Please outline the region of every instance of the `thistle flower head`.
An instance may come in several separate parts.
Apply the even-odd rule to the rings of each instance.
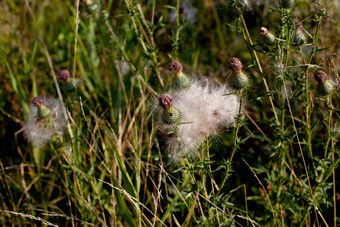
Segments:
[[[182,64],[177,60],[173,60],[169,65],[168,69],[169,69],[170,72],[176,75],[182,72]]]
[[[328,77],[326,73],[320,70],[318,70],[314,75],[315,80],[320,84],[324,84],[328,79]]]
[[[43,104],[43,99],[41,97],[37,96],[38,97],[34,97],[31,102],[34,107],[38,107],[38,108],[42,106],[44,103]]]
[[[47,98],[35,97],[32,101],[31,111],[29,117],[28,121],[24,124],[24,134],[28,140],[28,141],[32,143],[36,146],[42,146],[46,143],[51,140],[53,136],[62,136],[66,125],[66,120],[64,117],[62,107],[58,100],[53,98]],[[42,119],[40,111],[46,111],[47,109],[50,113],[49,116]]]
[[[162,94],[159,98],[158,100],[159,104],[163,109],[167,109],[173,106],[173,99],[170,95],[164,94]]]
[[[228,84],[234,89],[238,90],[243,88],[248,85],[249,80],[246,74],[242,72],[242,68],[243,68],[241,61],[238,58],[232,57],[229,62],[229,64],[228,64],[231,71],[233,71],[233,74],[230,75],[228,79]]]
[[[225,127],[234,123],[239,111],[240,105],[239,98],[234,95],[229,95],[232,91],[223,85],[218,85],[210,81],[192,80],[186,89],[178,90],[171,90],[169,93],[173,99],[169,102],[168,96],[160,96],[163,97],[159,103],[158,109],[162,114],[159,115],[158,127],[159,131],[163,134],[166,139],[166,146],[172,161],[177,162],[185,155],[191,156],[195,155],[198,147],[207,137],[216,134]],[[169,106],[168,102],[173,104],[171,109],[177,109],[181,115],[180,121],[177,123],[175,128],[170,128],[169,124],[164,123],[163,115],[164,111],[163,106]],[[176,130],[175,134],[171,131]],[[172,132],[169,135],[169,130]]]
[[[231,71],[232,70],[234,72],[238,72],[242,70],[243,66],[241,62],[238,58],[232,57],[230,60],[228,65]]]
[[[68,70],[61,70],[59,73],[59,80],[62,81],[68,81],[70,78],[70,74]]]

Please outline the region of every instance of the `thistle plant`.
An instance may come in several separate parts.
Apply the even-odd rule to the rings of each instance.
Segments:
[[[181,75],[182,65],[177,61],[171,63],[169,68],[176,76],[180,75],[184,78],[186,86],[179,86],[179,82],[175,80],[176,88],[180,87],[182,89],[174,89],[169,91],[169,95],[164,94],[159,97],[159,105],[162,109],[157,112],[161,112],[158,129],[167,140],[167,151],[170,155],[171,161],[178,163],[184,155],[193,156],[197,155],[197,150],[200,144],[210,136],[216,135],[224,128],[234,124],[239,113],[240,105],[240,99],[235,95],[233,95],[231,90],[224,85],[220,85],[216,84],[211,81],[204,81],[199,79],[189,80],[185,75]],[[169,127],[170,124],[174,127]]]
[[[24,0],[20,8],[13,0],[2,0],[0,4],[0,84],[0,141],[0,226],[248,226],[339,226],[340,107],[339,91],[339,20],[340,4],[336,1],[277,0],[143,1],[125,0],[121,1],[79,0],[69,2],[54,0],[42,5],[38,0]],[[26,101],[40,93],[51,94],[58,98],[35,97],[31,105]],[[85,84],[81,87],[76,75],[80,75]],[[153,111],[149,111],[148,99],[153,101]]]

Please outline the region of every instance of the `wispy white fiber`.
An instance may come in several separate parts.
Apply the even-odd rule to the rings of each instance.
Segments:
[[[64,117],[62,107],[58,100],[53,98],[43,98],[44,105],[51,110],[51,115],[46,119],[40,119],[38,116],[38,108],[31,105],[31,111],[28,120],[24,126],[24,134],[28,140],[30,142],[34,145],[40,147],[52,139],[53,135],[58,136],[62,136],[67,123]]]
[[[189,87],[183,90],[173,90],[167,93],[173,97],[173,106],[178,109],[179,109],[182,115],[181,122],[177,127],[177,135],[172,135],[167,138],[167,149],[173,161],[176,162],[184,155],[195,155],[198,147],[208,136],[216,133],[224,127],[235,123],[235,119],[239,113],[240,103],[239,99],[236,95],[232,94],[233,91],[224,85],[218,85],[210,81],[192,80]],[[166,125],[162,124],[160,119],[160,124],[159,129],[163,134],[174,130],[173,126]]]

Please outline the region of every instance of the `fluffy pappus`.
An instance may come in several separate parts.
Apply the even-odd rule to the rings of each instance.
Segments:
[[[64,132],[67,122],[63,114],[62,106],[57,99],[53,98],[42,98],[44,106],[45,106],[51,110],[51,115],[47,119],[43,119],[39,118],[38,113],[38,108],[32,105],[29,117],[27,121],[24,126],[24,134],[27,139],[31,143],[36,146],[41,147],[46,143],[51,140],[53,136],[62,136]]]
[[[208,137],[219,132],[223,128],[236,122],[236,118],[239,113],[240,103],[239,99],[236,95],[232,94],[232,90],[224,85],[220,85],[216,84],[211,81],[191,80],[189,85],[186,89],[169,91],[168,94],[172,96],[173,100],[173,106],[181,112],[181,120],[176,126],[170,126],[163,123],[161,118],[158,116],[158,129],[160,133],[165,139],[167,151],[170,155],[172,162],[177,163],[184,155],[195,156],[197,149],[202,142]],[[161,107],[157,106],[156,112],[162,112]]]

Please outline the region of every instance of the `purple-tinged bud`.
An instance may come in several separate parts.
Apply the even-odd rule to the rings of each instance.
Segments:
[[[295,46],[300,46],[306,43],[306,38],[304,34],[303,27],[302,23],[300,23],[295,26],[295,30],[293,34],[292,41],[292,45]],[[296,21],[296,20],[294,17],[293,20],[294,24]]]
[[[159,105],[164,109],[168,109],[172,107],[173,105],[173,99],[170,95],[164,94],[162,94],[158,99]]]
[[[320,70],[318,70],[314,75],[315,80],[320,84],[324,84],[328,79],[328,77],[326,73]]]
[[[34,97],[31,102],[33,106],[37,107],[38,109],[38,116],[40,119],[44,119],[49,117],[51,114],[51,110],[47,107],[45,106],[42,98],[38,96],[36,97]]]
[[[59,80],[63,81],[64,82],[69,80],[70,78],[70,74],[68,70],[63,70],[59,72]]]
[[[179,14],[184,14],[184,7],[185,6],[181,5],[179,7]]]
[[[179,61],[175,60],[173,60],[169,65],[168,69],[171,70],[169,71],[176,75],[182,72],[182,68],[183,68],[181,63]]]
[[[264,38],[265,42],[270,43],[276,42],[275,41],[276,37],[270,32],[269,32],[267,28],[263,27],[261,27],[260,30],[260,35]]]
[[[320,70],[314,74],[314,78],[317,80],[318,84],[316,89],[318,94],[321,96],[327,96],[333,91],[334,87],[334,86],[330,80],[329,79],[326,73]]]
[[[228,65],[231,71],[232,70],[234,72],[240,72],[242,70],[243,66],[241,62],[238,58],[232,57],[230,60]]]
[[[43,104],[43,99],[41,97],[37,96],[38,97],[34,97],[31,102],[33,106],[38,107],[38,108],[42,106]]]
[[[267,28],[263,27],[261,27],[260,30],[260,35],[262,36],[266,36],[269,32]]]

